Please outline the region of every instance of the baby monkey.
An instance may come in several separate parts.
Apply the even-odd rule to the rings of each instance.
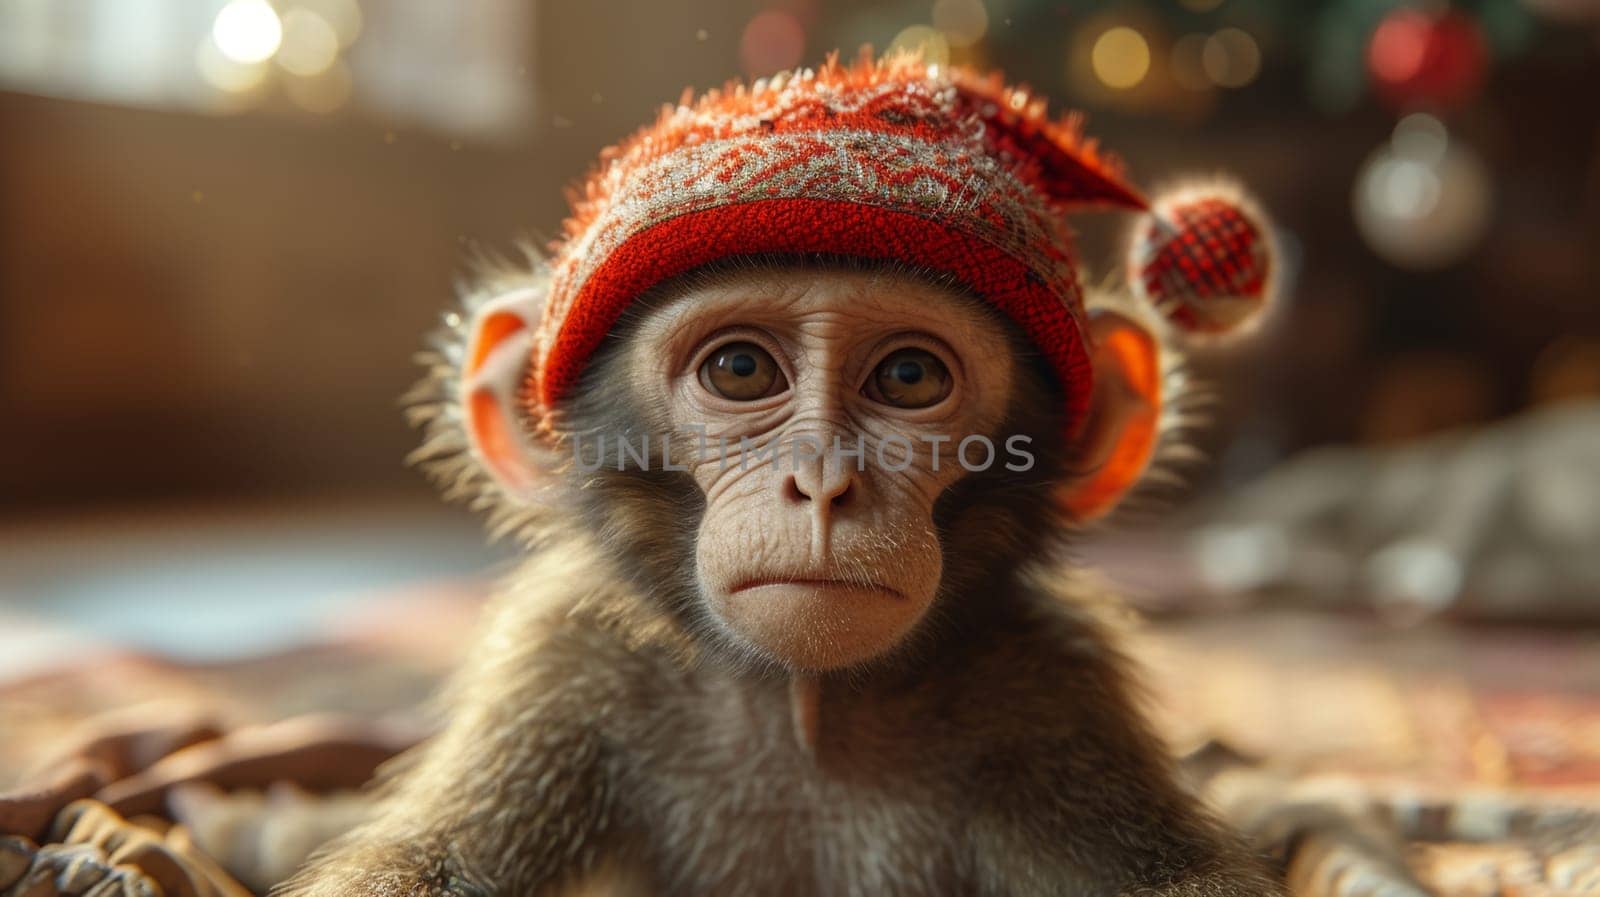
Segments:
[[[1278,896],[1276,878],[1177,783],[1170,760],[1138,711],[1126,664],[1095,609],[1102,599],[1060,562],[1067,531],[1112,509],[1151,466],[1174,402],[1161,341],[1170,329],[1221,332],[1249,319],[1267,295],[1267,233],[1236,197],[1206,189],[1147,204],[1075,130],[1001,83],[904,59],[825,67],[685,101],[607,157],[588,182],[551,264],[487,273],[433,357],[415,409],[429,437],[420,455],[453,495],[474,501],[531,550],[494,602],[483,634],[447,695],[448,725],[386,773],[381,814],[322,853],[288,888],[297,897],[593,894]],[[1085,307],[1062,214],[1087,203],[1148,210],[1126,297]]]

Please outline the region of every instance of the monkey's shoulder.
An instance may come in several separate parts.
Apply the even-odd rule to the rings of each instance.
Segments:
[[[1119,598],[1069,579],[1038,586],[1030,576],[1019,575],[1017,580],[991,591],[976,591],[950,598],[957,607],[945,611],[946,622],[926,653],[942,667],[957,663],[964,669],[959,681],[987,685],[1008,684],[1023,688],[1034,684],[1051,691],[1061,690],[1052,680],[1120,679],[1133,667],[1125,650],[1130,618]]]

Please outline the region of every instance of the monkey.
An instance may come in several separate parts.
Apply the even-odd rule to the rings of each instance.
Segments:
[[[296,893],[533,893],[593,870],[606,858],[646,866],[659,893],[1049,893],[1278,894],[1266,873],[1181,791],[1155,737],[1139,720],[1127,671],[1102,622],[1072,594],[1052,595],[1028,560],[1044,555],[1060,524],[1047,487],[1065,461],[1055,391],[1037,365],[1004,365],[996,359],[1028,357],[1018,338],[957,293],[899,273],[842,273],[814,267],[703,276],[601,352],[570,411],[577,430],[670,432],[673,388],[649,359],[705,354],[707,336],[747,347],[775,332],[811,339],[802,358],[757,358],[816,411],[789,413],[820,428],[848,425],[849,415],[825,407],[837,375],[860,373],[858,330],[879,341],[920,323],[907,346],[934,344],[977,432],[1030,436],[1041,460],[1030,471],[919,469],[917,479],[856,471],[843,459],[786,472],[775,460],[747,470],[709,458],[693,474],[613,461],[588,474],[574,509],[539,525],[540,554],[516,576],[450,700],[457,717],[396,775],[391,810],[321,863]],[[729,312],[759,295],[788,312],[747,341],[722,335]],[[814,573],[786,565],[809,563],[818,539],[838,559]],[[743,590],[770,594],[740,603],[735,589],[754,576],[792,580]],[[750,558],[772,555],[770,572],[743,572]],[[701,390],[700,365],[677,388]],[[801,583],[801,575],[837,577],[838,585]]]
[[[989,249],[1024,234],[1063,247],[1057,224],[992,191],[975,201],[955,179],[873,179],[851,204],[835,199],[851,177],[946,128],[968,140],[970,119],[1024,107],[998,91],[907,60],[840,67],[666,111],[658,128],[700,129],[692,140],[633,142],[599,169],[556,260],[486,271],[425,360],[431,372],[409,399],[426,439],[416,458],[455,497],[472,502],[529,549],[487,610],[482,633],[444,694],[445,728],[384,771],[377,815],[318,854],[281,892],[282,897],[486,897],[499,894],[1000,895],[1278,897],[1282,878],[1184,789],[1163,746],[1140,712],[1137,682],[1104,611],[1108,598],[1070,563],[1070,533],[1119,502],[1144,476],[1181,401],[1164,392],[1164,340],[1156,317],[1132,301],[1081,302],[1072,283],[1037,275],[1067,256]],[[832,169],[838,154],[804,155],[800,168],[819,176],[692,209],[698,191],[746,185],[744,168],[715,179],[716,160],[657,158],[662,142],[744,164],[843,123],[852,168]],[[1111,169],[1057,133],[1049,163],[1114,196]],[[977,165],[1006,190],[1022,190],[987,158],[936,155],[939,166]],[[718,104],[736,104],[745,142],[729,150]],[[653,202],[668,210],[629,231],[617,219]],[[638,161],[643,181],[630,186],[616,159]],[[948,188],[936,216],[925,193]]]

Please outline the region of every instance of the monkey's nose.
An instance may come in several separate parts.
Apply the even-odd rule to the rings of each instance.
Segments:
[[[845,468],[830,471],[798,472],[787,475],[784,480],[783,491],[786,498],[793,504],[822,503],[832,509],[844,508],[853,500],[857,491],[853,472]]]

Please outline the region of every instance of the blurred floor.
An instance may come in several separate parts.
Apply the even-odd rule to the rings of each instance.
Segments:
[[[16,522],[0,529],[0,680],[65,664],[91,651],[126,648],[187,660],[211,661],[260,655],[319,640],[333,621],[392,600],[392,596],[444,582],[482,577],[509,553],[486,545],[479,522],[467,513],[436,504],[378,500],[176,509]]]

